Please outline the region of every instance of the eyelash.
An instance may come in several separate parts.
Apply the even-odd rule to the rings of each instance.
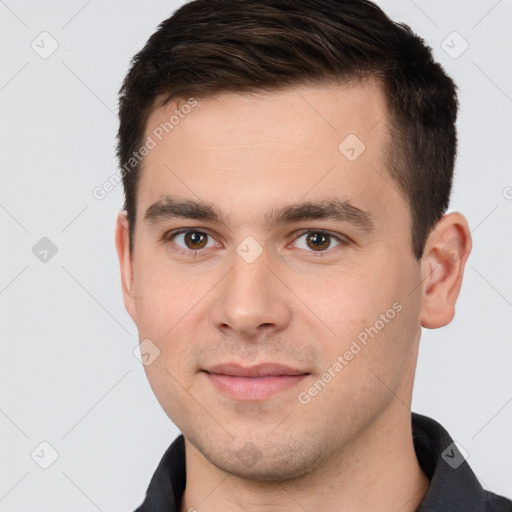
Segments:
[[[167,232],[163,235],[163,242],[170,242],[172,246],[172,250],[182,256],[192,256],[196,257],[199,253],[203,252],[207,249],[200,249],[196,250],[190,249],[184,249],[176,245],[173,241],[174,237],[184,233],[190,233],[192,232],[204,234],[211,238],[214,238],[206,231],[190,228]],[[293,240],[294,242],[304,235],[313,233],[327,236],[338,241],[341,246],[347,246],[350,244],[350,240],[344,235],[338,235],[326,230],[318,229],[302,229]],[[323,251],[315,251],[311,250],[309,251],[315,257],[323,257],[334,248],[330,248]]]

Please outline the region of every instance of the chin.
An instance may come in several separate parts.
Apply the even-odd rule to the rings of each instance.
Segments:
[[[312,467],[306,463],[296,460],[276,460],[272,457],[265,455],[267,459],[264,463],[263,458],[253,466],[249,466],[248,464],[237,459],[232,459],[228,461],[224,459],[219,461],[211,460],[209,461],[223,471],[239,478],[253,481],[266,482],[282,482],[291,481],[305,476],[312,471]]]
[[[217,468],[231,475],[247,480],[265,482],[283,482],[298,479],[307,475],[316,468],[323,458],[321,452],[314,449],[321,447],[309,445],[310,451],[304,450],[305,443],[297,442],[292,442],[276,444],[272,443],[267,440],[251,442],[242,439],[233,441],[221,449],[219,443],[208,446],[203,443],[196,448]]]

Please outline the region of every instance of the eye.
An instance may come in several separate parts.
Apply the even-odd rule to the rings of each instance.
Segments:
[[[190,229],[176,232],[172,232],[165,235],[165,240],[172,243],[177,246],[177,249],[181,254],[192,253],[211,247],[215,245],[213,242],[208,246],[208,238],[212,236],[203,231]]]
[[[337,242],[334,247],[341,245],[349,245],[349,240],[342,236],[338,236],[322,230],[310,230],[304,232],[295,239],[294,243],[301,249],[307,250],[309,252],[326,252],[327,249],[333,248],[332,244],[333,240]],[[297,242],[304,238],[305,238],[301,243],[297,244]]]
[[[185,229],[177,231],[172,231],[165,234],[163,238],[166,243],[170,242],[172,249],[182,255],[198,255],[202,250],[217,246],[212,236],[207,232],[195,229]],[[319,253],[316,255],[321,256],[330,249],[342,245],[349,245],[350,241],[347,237],[338,234],[336,235],[327,231],[325,230],[303,230],[293,242],[297,247],[310,253]]]

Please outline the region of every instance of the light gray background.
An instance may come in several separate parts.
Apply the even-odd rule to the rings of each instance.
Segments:
[[[123,306],[114,241],[114,219],[122,204],[121,185],[99,202],[91,193],[116,171],[115,147],[117,93],[130,61],[161,21],[169,16],[182,2],[101,0],[33,1],[0,0],[2,66],[0,70],[1,159],[0,218],[2,241],[0,272],[1,347],[0,368],[0,511],[131,511],[141,502],[151,476],[162,454],[178,433],[153,396],[141,365],[132,352],[137,343],[136,329]],[[510,53],[512,46],[512,1],[387,0],[378,2],[393,18],[407,23],[426,40],[460,88],[459,149],[452,209],[462,211],[468,218],[474,239],[455,319],[447,328],[434,331],[424,330],[417,373],[413,410],[436,418],[469,453],[470,464],[485,488],[512,497],[512,389],[510,380],[512,299],[512,193],[511,156],[512,75]],[[59,252],[44,264],[31,251],[43,236],[54,242]],[[52,42],[40,32],[47,31],[58,43],[58,49],[45,60],[31,48],[32,41],[48,51]],[[51,450],[39,444],[48,441],[60,455],[48,469],[42,469],[30,455],[40,463],[51,462]],[[470,47],[459,56],[466,40]]]

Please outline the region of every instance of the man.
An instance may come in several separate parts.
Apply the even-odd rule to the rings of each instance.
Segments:
[[[118,217],[116,236],[125,305],[137,326],[148,379],[163,409],[182,433],[162,458],[139,511],[433,511],[512,511],[511,501],[483,490],[449,434],[436,421],[410,412],[410,406],[421,328],[439,328],[451,322],[472,242],[467,222],[461,213],[447,213],[456,148],[457,101],[454,83],[432,59],[429,48],[405,26],[393,23],[376,5],[363,0],[196,0],[185,5],[162,24],[134,60],[120,92],[119,154],[126,196],[125,209]]]

